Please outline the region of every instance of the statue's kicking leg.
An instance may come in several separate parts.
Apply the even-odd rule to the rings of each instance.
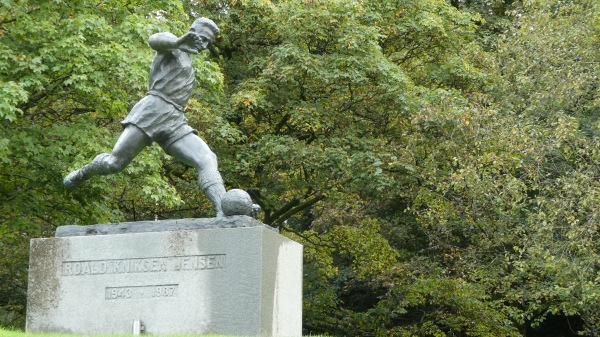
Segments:
[[[168,153],[180,161],[198,170],[198,181],[200,187],[206,196],[213,204],[217,213],[217,217],[223,216],[221,205],[221,199],[226,192],[222,178],[218,170],[217,156],[213,153],[205,142],[195,134],[189,134],[174,142],[168,149]]]
[[[139,129],[133,125],[128,125],[119,138],[110,154],[106,153],[100,154],[90,163],[77,170],[72,172],[66,176],[63,182],[65,186],[70,189],[74,188],[94,176],[99,175],[106,175],[116,173],[122,170],[146,147],[152,143],[151,139]]]

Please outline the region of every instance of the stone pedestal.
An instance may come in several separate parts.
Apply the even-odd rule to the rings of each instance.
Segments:
[[[192,334],[220,334],[250,336],[301,336],[302,266],[302,245],[280,235],[271,228],[249,217],[238,216],[216,219],[192,219],[90,226],[85,227],[69,226],[57,229],[57,238],[33,239],[31,245],[26,331],[88,334],[130,334],[136,330],[155,335]]]

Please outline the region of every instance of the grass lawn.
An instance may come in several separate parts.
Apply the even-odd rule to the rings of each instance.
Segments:
[[[50,334],[42,333],[27,333],[20,331],[7,330],[0,327],[0,337],[79,337],[80,335],[61,334],[57,334],[49,333]],[[93,337],[129,337],[132,335],[93,335]],[[234,336],[212,335],[205,335],[202,337],[232,337]],[[199,337],[197,336],[183,335],[171,336],[174,337]],[[84,337],[88,337],[87,335]]]
[[[0,327],[0,337],[84,337],[80,335],[58,334],[32,333],[27,333],[20,331],[7,330]],[[93,335],[93,337],[131,337],[131,335],[122,335],[118,336],[114,335]],[[202,337],[232,337],[234,336],[214,335],[205,335]],[[179,335],[175,336],[170,337],[197,337],[199,336],[183,335]],[[326,337],[324,336],[316,336],[314,335],[310,337]],[[85,337],[88,337],[87,334]]]

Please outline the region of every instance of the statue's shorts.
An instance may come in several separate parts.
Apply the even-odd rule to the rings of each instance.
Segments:
[[[198,134],[197,130],[194,129],[189,126],[183,112],[174,105],[155,95],[147,95],[136,104],[125,119],[121,123],[124,128],[130,125],[135,125],[154,141],[158,143],[167,153],[170,146],[178,140],[191,133]]]

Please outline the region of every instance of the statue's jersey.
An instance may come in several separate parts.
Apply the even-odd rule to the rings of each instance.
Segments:
[[[195,84],[195,78],[190,55],[179,50],[172,50],[167,52],[157,52],[152,63],[150,70],[150,79],[149,86],[150,94],[162,95],[167,100],[169,100],[181,107],[185,107],[187,103]]]
[[[189,54],[178,50],[171,50],[167,51],[157,51],[150,69],[149,93],[135,105],[127,116],[121,123],[125,128],[129,125],[134,125],[169,152],[169,147],[176,141],[191,133],[197,134],[197,130],[190,127],[184,115],[184,109],[189,99],[194,86],[195,80],[192,64],[192,60]]]

